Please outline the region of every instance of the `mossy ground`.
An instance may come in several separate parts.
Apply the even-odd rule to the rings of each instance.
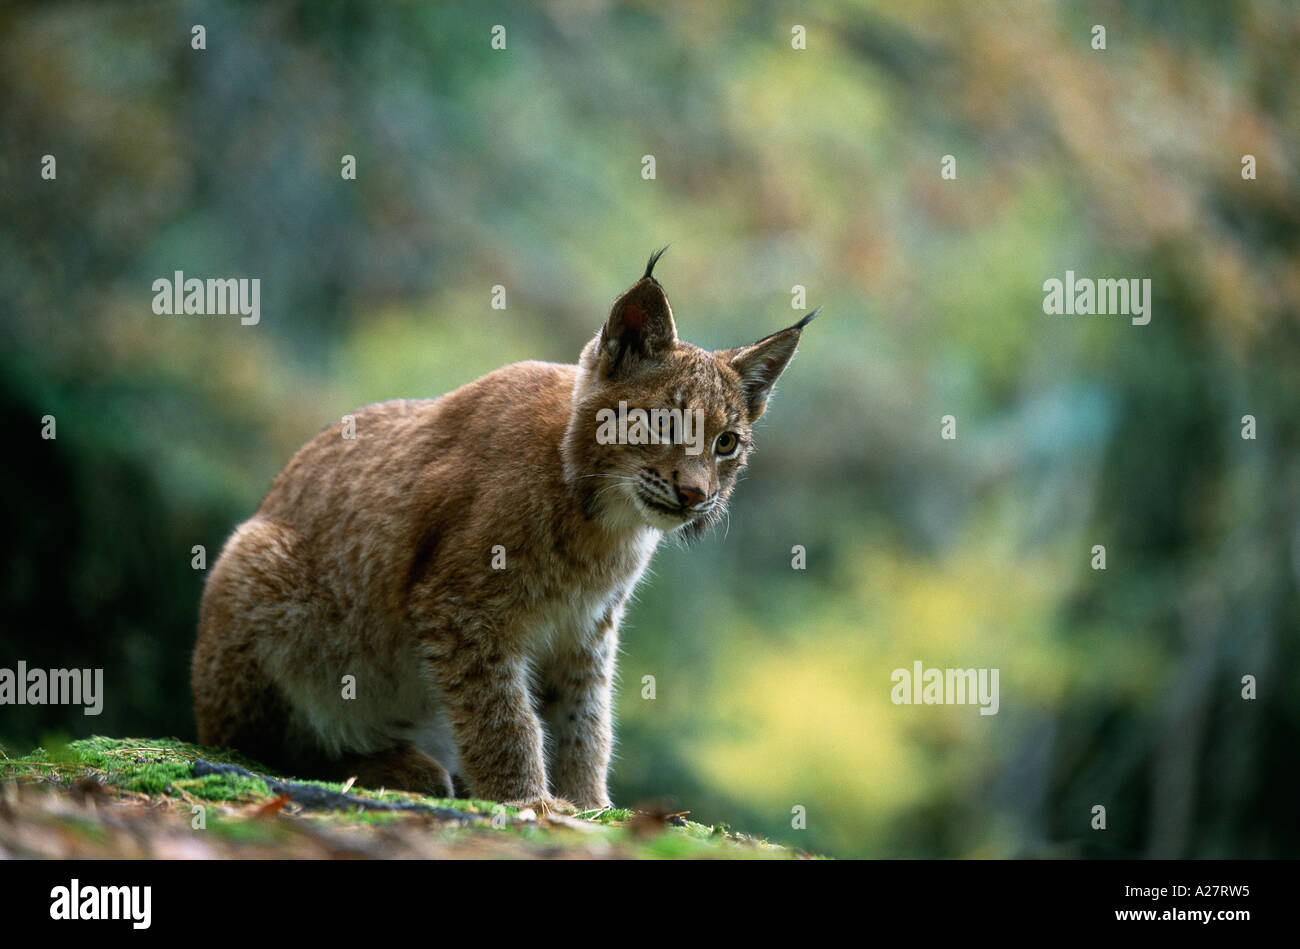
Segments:
[[[377,811],[358,806],[328,811],[306,809],[273,791],[259,778],[217,774],[193,777],[196,760],[238,765],[257,774],[280,777],[258,763],[228,751],[206,748],[172,739],[117,739],[98,736],[66,743],[49,743],[20,758],[0,752],[0,857],[504,857],[723,858],[791,858],[804,854],[728,830],[656,814],[617,809],[594,814],[540,816],[484,801],[433,799],[403,792],[347,787],[347,793],[364,801],[410,801],[458,811],[471,819],[458,821],[426,811]],[[298,781],[341,792],[345,786],[328,782]]]

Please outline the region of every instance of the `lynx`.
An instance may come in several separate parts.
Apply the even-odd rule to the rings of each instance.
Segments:
[[[211,571],[202,598],[191,676],[200,738],[292,772],[447,797],[458,794],[549,810],[608,808],[607,773],[612,747],[611,696],[619,623],[629,597],[664,535],[696,536],[719,521],[752,448],[752,431],[815,310],[794,325],[744,347],[712,352],[679,340],[666,292],[652,273],[662,251],[652,256],[642,278],[615,300],[607,320],[573,366],[527,361],[502,368],[437,399],[385,401],[354,412],[352,438],[334,423],[301,448],[275,480],[254,516],[236,528]],[[597,439],[598,416],[620,405],[700,412],[704,450],[688,453],[666,412],[660,439]]]

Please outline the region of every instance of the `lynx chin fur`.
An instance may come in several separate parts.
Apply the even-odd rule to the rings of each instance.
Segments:
[[[504,367],[437,399],[391,401],[357,410],[351,439],[334,423],[299,450],[273,484],[253,517],[237,527],[211,571],[202,599],[191,673],[200,741],[230,747],[285,771],[320,778],[356,776],[361,784],[450,796],[457,793],[544,809],[609,807],[606,779],[612,744],[611,693],[619,622],[629,596],[665,533],[697,534],[718,522],[752,447],[751,431],[813,314],[751,345],[711,352],[679,340],[665,291],[651,273],[662,251],[651,258],[643,277],[615,301],[604,325],[573,366],[530,361]],[[621,404],[642,409],[683,409],[704,422],[703,451],[689,452],[669,423],[648,443],[612,443],[597,437],[598,417]]]

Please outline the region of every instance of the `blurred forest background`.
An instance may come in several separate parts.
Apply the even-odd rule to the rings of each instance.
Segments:
[[[515,359],[573,360],[654,248],[673,242],[659,269],[685,338],[711,348],[745,343],[792,322],[791,287],[824,308],[771,405],[726,535],[662,550],[625,627],[614,800],[624,805],[660,800],[771,838],[842,856],[1299,856],[1300,582],[1300,6],[1287,2],[943,3],[367,4],[69,3],[7,6],[0,17],[0,417],[6,430],[0,666],[104,667],[108,701],[98,719],[73,708],[0,707],[0,735],[12,755],[51,735],[193,735],[187,671],[203,574],[189,565],[195,543],[214,557],[296,448],[332,420],[368,401],[437,395]],[[261,278],[262,321],[153,314],[151,282],[173,274]],[[1153,279],[1153,319],[1044,316],[1042,283],[1065,274]],[[1001,669],[1001,710],[890,704],[891,671],[912,664]],[[1258,701],[1241,699],[1244,674],[1259,677]],[[1090,829],[1092,805],[1107,806],[1108,830]],[[1108,570],[1090,569],[1092,545],[1106,545]],[[191,50],[191,25],[205,25],[207,50]],[[506,26],[507,50],[490,49],[492,25]],[[357,180],[341,179],[342,155],[357,156]],[[57,180],[40,179],[44,154],[57,156]],[[45,414],[57,417],[57,441],[39,438]],[[940,440],[945,414],[958,418],[958,439]],[[1242,155],[1256,156],[1258,180],[1242,180]],[[790,569],[794,544],[808,549],[808,569]],[[1107,27],[1107,50],[1091,48],[1093,24]],[[508,309],[490,308],[495,284],[507,287]],[[656,156],[657,179],[642,179],[642,155]],[[957,158],[957,180],[939,177],[946,154]],[[792,26],[807,28],[807,50],[792,49]],[[642,676],[656,676],[657,699],[641,698]],[[1240,437],[1245,414],[1257,418],[1258,439]],[[791,829],[794,806],[807,808],[807,830]]]

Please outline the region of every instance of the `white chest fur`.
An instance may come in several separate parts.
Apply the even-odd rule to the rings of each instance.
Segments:
[[[601,634],[604,627],[611,619],[617,624],[624,603],[644,573],[662,536],[661,532],[651,528],[644,528],[634,535],[618,569],[612,570],[598,582],[567,590],[544,604],[527,620],[527,637],[534,655],[539,658],[557,647],[583,643]]]

